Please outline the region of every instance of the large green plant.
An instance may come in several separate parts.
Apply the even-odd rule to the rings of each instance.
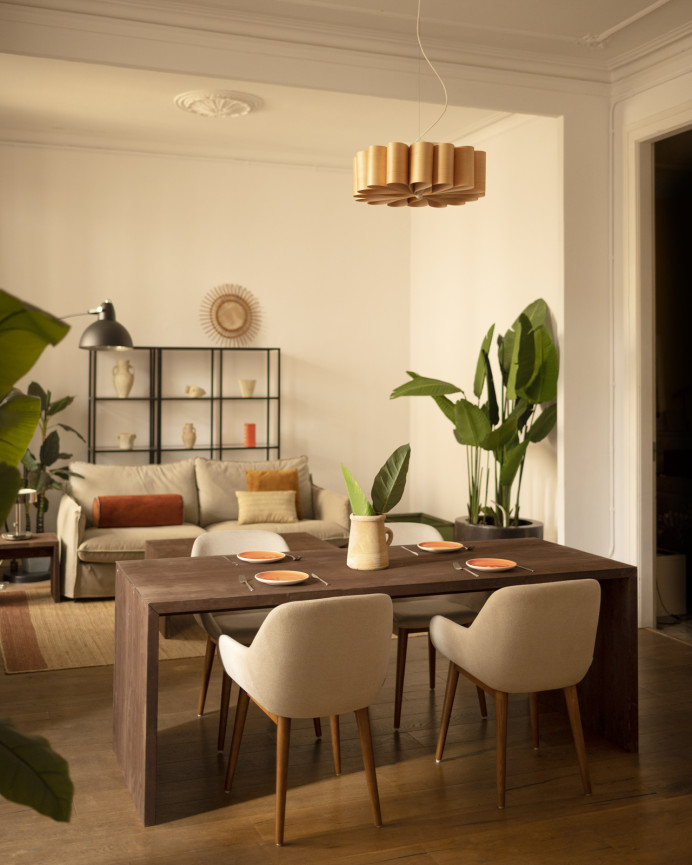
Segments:
[[[13,505],[22,482],[22,476],[17,466],[34,434],[41,412],[40,399],[23,394],[14,387],[15,383],[30,370],[46,346],[58,344],[70,328],[64,323],[0,289],[0,522],[4,523]],[[12,801],[27,805],[56,820],[67,821],[70,817],[73,789],[66,761],[52,749],[46,739],[24,735],[8,720],[0,720],[0,795]]]
[[[410,444],[400,446],[394,451],[376,475],[371,492],[372,505],[360,486],[354,479],[350,471],[342,464],[342,470],[353,514],[363,516],[369,516],[385,514],[397,505],[403,495],[410,458]]]
[[[68,407],[75,400],[72,395],[53,401],[51,391],[45,391],[37,382],[32,382],[27,389],[28,394],[40,400],[40,412],[38,427],[41,434],[41,444],[37,459],[31,451],[27,450],[22,458],[26,474],[27,487],[37,490],[36,510],[36,532],[43,532],[45,515],[50,505],[46,494],[49,489],[61,490],[71,474],[68,464],[50,469],[58,460],[71,460],[72,454],[60,452],[60,439],[57,427],[76,435],[85,443],[84,437],[75,429],[65,424],[53,422],[54,416]]]
[[[557,422],[556,398],[559,364],[556,348],[546,324],[548,308],[544,300],[538,299],[524,309],[507,332],[497,338],[497,361],[500,376],[494,375],[490,357],[495,325],[490,327],[481,345],[475,372],[473,392],[477,402],[468,400],[463,390],[454,384],[408,372],[412,380],[396,388],[390,398],[405,396],[431,396],[452,425],[455,438],[466,447],[468,478],[468,516],[471,523],[489,523],[497,525],[517,525],[519,521],[519,500],[526,454],[529,444],[545,439]],[[489,460],[494,460],[494,497],[492,506],[487,504],[490,475]],[[460,393],[462,398],[452,401],[447,395]]]

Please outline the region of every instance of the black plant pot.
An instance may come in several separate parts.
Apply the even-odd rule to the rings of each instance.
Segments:
[[[459,517],[455,520],[454,529],[454,540],[464,543],[469,541],[492,540],[533,537],[543,539],[543,523],[538,521],[519,519],[519,526],[499,526],[480,524],[471,524],[466,517]]]

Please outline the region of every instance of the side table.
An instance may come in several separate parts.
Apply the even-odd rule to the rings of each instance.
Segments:
[[[15,540],[0,539],[0,559],[15,559],[41,557],[50,557],[50,570],[51,592],[54,602],[59,603],[61,599],[61,591],[59,561],[59,543],[56,533],[42,533],[34,534],[31,538]],[[11,574],[4,577],[8,582],[12,581]]]

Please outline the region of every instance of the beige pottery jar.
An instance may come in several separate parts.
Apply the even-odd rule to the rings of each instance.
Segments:
[[[183,443],[186,448],[191,448],[195,445],[196,439],[196,431],[193,423],[184,423],[182,433],[182,439]]]
[[[347,556],[347,564],[349,568],[360,570],[374,570],[387,568],[389,563],[388,556],[388,546],[392,543],[393,531],[385,526],[385,515],[363,516],[350,514],[351,524]]]
[[[127,398],[132,388],[134,380],[134,370],[128,359],[118,359],[113,369],[113,382],[116,393],[119,398]]]

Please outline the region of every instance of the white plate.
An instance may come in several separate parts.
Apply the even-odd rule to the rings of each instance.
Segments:
[[[468,559],[465,564],[469,567],[477,571],[494,572],[498,572],[507,571],[512,569],[517,566],[514,561],[505,559],[490,557]]]
[[[302,583],[309,579],[310,575],[304,572],[287,570],[264,571],[254,575],[259,582],[271,585],[294,585]]]
[[[251,551],[247,551],[237,554],[237,558],[241,561],[249,563],[271,563],[283,560],[285,557],[284,553],[275,551],[261,550],[253,550]]]
[[[439,553],[450,552],[457,551],[464,548],[463,544],[457,542],[445,541],[436,541],[425,541],[417,544],[418,548],[428,552]]]

